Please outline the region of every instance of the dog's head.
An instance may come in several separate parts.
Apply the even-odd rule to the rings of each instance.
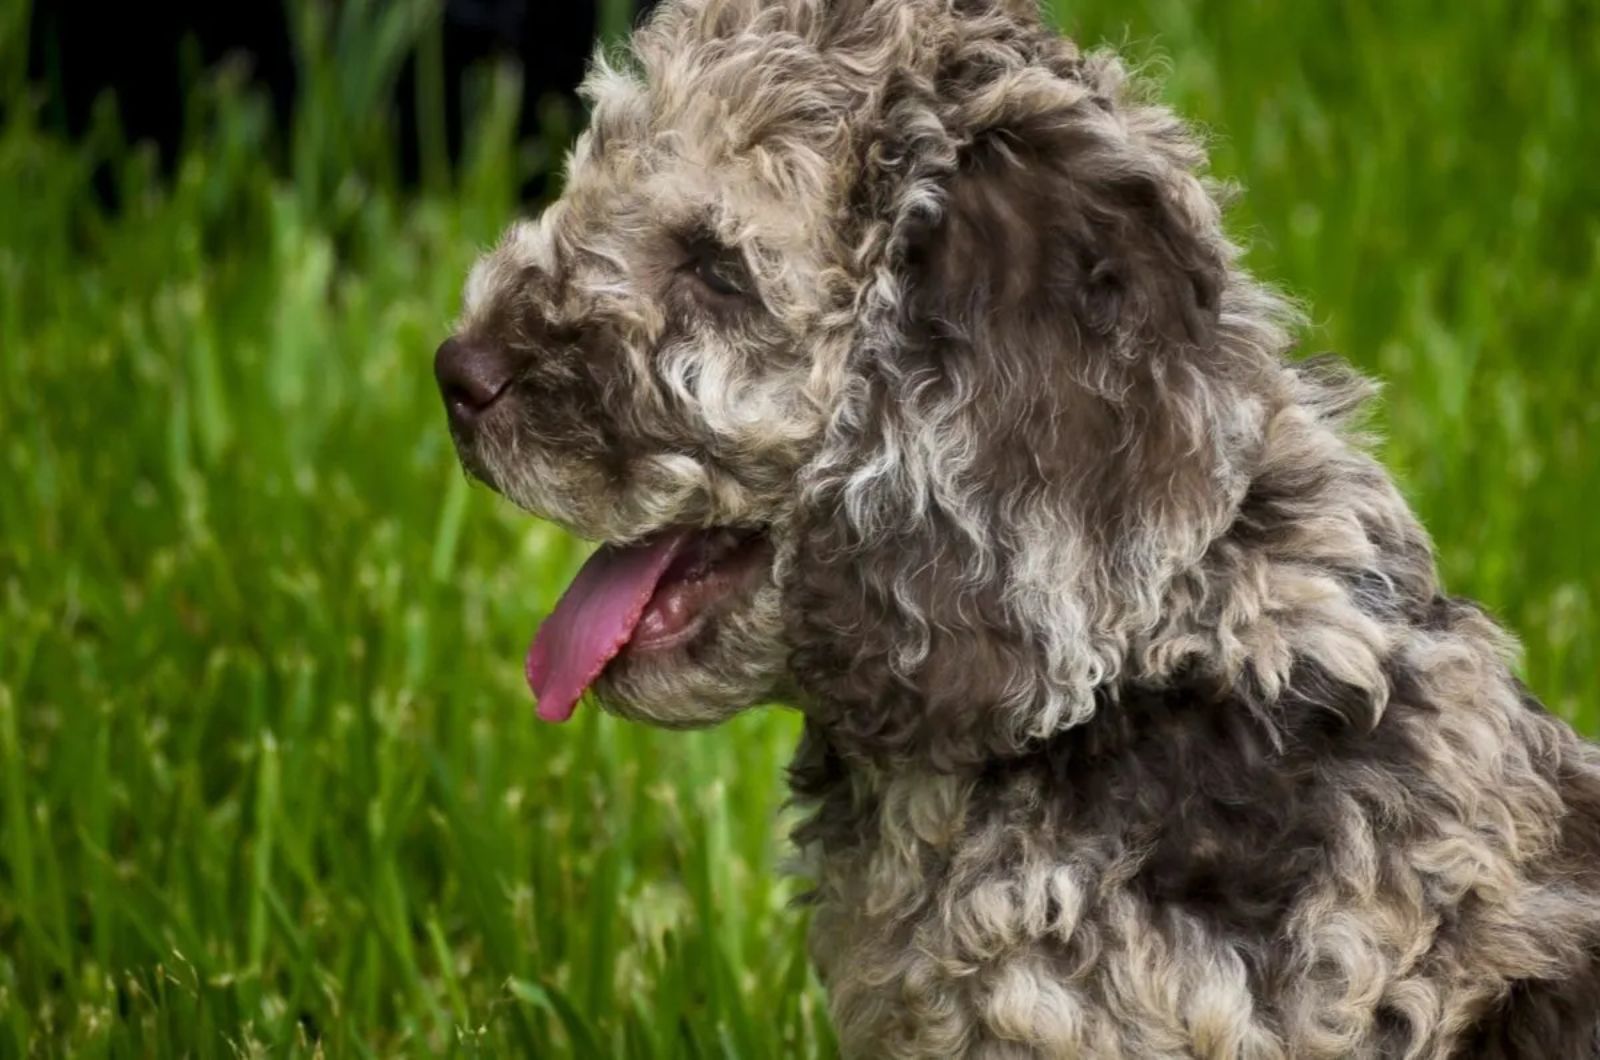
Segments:
[[[537,220],[518,223],[471,273],[460,327],[435,360],[457,446],[469,470],[519,504],[603,544],[535,640],[528,668],[545,717],[564,718],[588,686],[617,712],[675,726],[707,723],[777,695],[793,695],[863,753],[931,752],[940,759],[1015,747],[1084,717],[1154,613],[1165,584],[1213,540],[1243,490],[1245,461],[1262,429],[1261,380],[1283,340],[1273,301],[1235,271],[1193,139],[1168,110],[1133,99],[1115,59],[1081,55],[1020,0],[667,0],[620,62],[599,61],[587,85],[593,120],[572,155],[565,194]]]

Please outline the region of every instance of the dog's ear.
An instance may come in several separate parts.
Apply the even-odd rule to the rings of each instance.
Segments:
[[[1161,146],[1134,142],[1113,103],[1059,82],[1056,98],[1015,88],[1023,108],[999,112],[956,144],[947,171],[900,195],[885,318],[865,325],[856,360],[859,392],[840,417],[806,493],[793,594],[795,672],[838,745],[871,756],[920,755],[942,766],[1012,752],[1087,717],[1116,680],[1135,629],[1154,622],[1164,584],[1219,535],[1245,483],[1235,458],[1254,429],[1248,403],[1227,396],[1236,367],[1217,331],[1227,270],[1212,200]]]
[[[960,319],[989,328],[1004,328],[1007,314],[1048,313],[1052,322],[1077,327],[1085,361],[1096,350],[1127,355],[1139,348],[1171,352],[1205,347],[1213,337],[1224,273],[1219,256],[1180,208],[1151,158],[1141,167],[1085,133],[1068,129],[986,131],[962,152],[960,166],[947,187],[944,208],[928,224],[907,231],[905,250],[923,319]]]

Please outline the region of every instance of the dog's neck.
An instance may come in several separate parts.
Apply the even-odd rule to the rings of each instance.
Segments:
[[[1182,570],[1163,587],[1157,620],[1123,639],[1113,678],[1098,685],[1082,720],[1023,742],[1009,755],[974,740],[962,756],[926,756],[908,742],[885,754],[857,739],[841,704],[813,701],[791,777],[797,799],[817,810],[797,836],[802,845],[825,851],[846,849],[895,809],[902,790],[960,792],[999,774],[1048,776],[1074,765],[1124,753],[1177,712],[1203,710],[1246,727],[1279,748],[1330,720],[1357,730],[1375,727],[1389,702],[1391,658],[1434,619],[1440,595],[1429,542],[1381,466],[1347,437],[1337,395],[1316,400],[1335,389],[1312,378],[1308,399],[1285,407],[1269,423],[1254,471],[1227,524],[1197,562]],[[912,833],[936,836],[953,825],[937,811],[961,801],[952,794],[920,802]],[[885,688],[886,695],[905,696],[910,683]]]
[[[793,670],[807,716],[862,778],[920,770],[971,772],[991,761],[1027,753],[1111,711],[1142,689],[1198,687],[1217,690],[1269,718],[1308,674],[1352,687],[1376,716],[1387,702],[1386,661],[1409,629],[1425,624],[1438,589],[1430,543],[1384,470],[1363,448],[1352,424],[1369,390],[1354,375],[1315,359],[1281,368],[1250,447],[1229,461],[1238,471],[1222,506],[1183,534],[1184,548],[1147,549],[1155,558],[1128,566],[1096,565],[1094,546],[1075,554],[1074,513],[1063,511],[1058,527],[1036,505],[1019,524],[1015,508],[997,503],[990,539],[999,544],[972,576],[960,560],[963,538],[947,524],[901,535],[892,550],[863,536],[823,541],[847,559],[790,601],[801,622]],[[876,549],[851,563],[851,547]]]

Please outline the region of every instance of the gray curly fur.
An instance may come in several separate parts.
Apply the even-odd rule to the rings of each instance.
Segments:
[[[796,838],[815,886],[813,944],[846,1055],[858,1057],[1575,1057],[1600,1055],[1600,757],[1514,680],[1512,641],[1474,605],[1442,595],[1428,539],[1358,430],[1371,387],[1333,359],[1289,360],[1297,313],[1240,267],[1194,131],[1142,93],[1113,55],[1080,53],[1019,0],[667,0],[623,55],[599,58],[587,89],[594,111],[561,200],[486,256],[469,281],[461,330],[526,362],[505,414],[461,445],[468,465],[514,500],[591,538],[624,542],[680,524],[765,526],[777,553],[771,574],[673,662],[618,659],[597,689],[609,710],[665,725],[699,725],[779,696],[806,714],[792,784],[809,817]],[[682,268],[686,247],[708,241],[740,258],[748,296],[712,295]]]

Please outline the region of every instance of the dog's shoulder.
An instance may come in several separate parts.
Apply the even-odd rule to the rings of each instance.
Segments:
[[[810,786],[850,882],[824,895],[819,944],[846,1034],[877,1042],[885,1032],[876,1022],[902,989],[932,990],[927,1003],[962,1015],[960,1026],[985,1026],[1020,998],[1048,996],[1083,1017],[1070,1025],[1073,1048],[1134,1049],[1150,1027],[1214,1026],[1273,1055],[1390,1055],[1451,1050],[1462,1056],[1589,1056],[1600,1011],[1600,857],[1600,758],[1502,669],[1482,672],[1500,683],[1463,699],[1439,698],[1456,677],[1429,672],[1426,652],[1395,661],[1384,701],[1308,663],[1267,704],[1245,681],[1225,688],[1198,678],[1124,690],[1088,721],[1026,755],[991,761],[973,778],[923,776],[866,798],[811,749]],[[1045,1007],[1027,1012],[1026,1033],[1045,1041],[1070,1029]],[[940,986],[949,967],[974,971]],[[1077,969],[1060,978],[1044,968]]]

